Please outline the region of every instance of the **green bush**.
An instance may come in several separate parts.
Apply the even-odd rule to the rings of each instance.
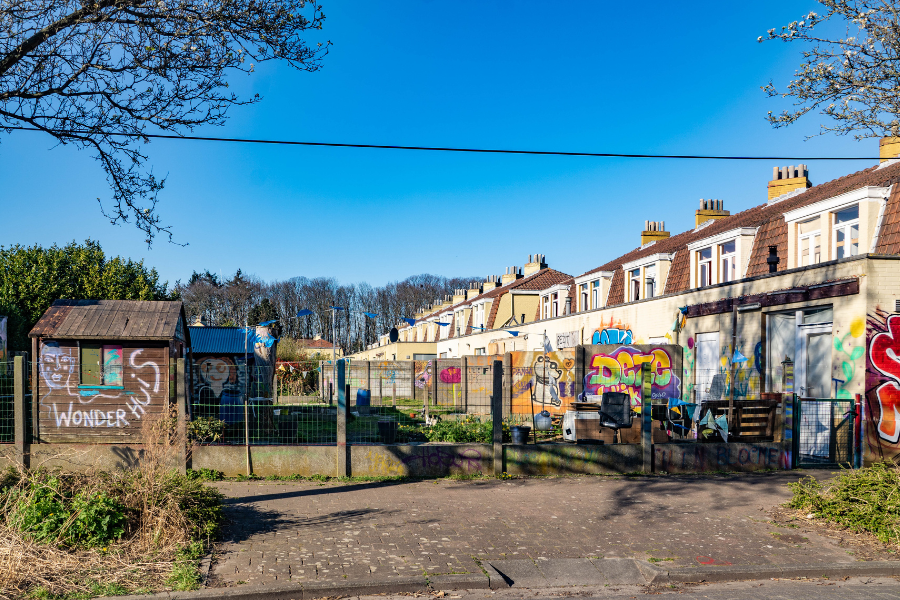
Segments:
[[[66,546],[99,547],[120,539],[125,534],[127,521],[126,508],[122,503],[103,492],[87,492],[72,494],[62,488],[60,480],[54,477],[44,482],[37,483],[19,492],[18,504],[12,516],[12,524],[28,538],[39,543],[60,543]]]
[[[884,543],[900,547],[900,467],[887,463],[876,463],[870,467],[842,472],[827,486],[810,477],[788,485],[794,494],[788,504],[791,508],[806,511],[855,532],[870,532]]]
[[[467,417],[460,421],[449,420],[438,421],[435,425],[423,431],[428,441],[435,442],[468,443],[491,443],[493,438],[493,424],[490,420],[482,422],[474,417]],[[509,439],[509,424],[503,423],[504,442]]]
[[[188,422],[188,438],[203,443],[209,443],[219,441],[225,433],[227,424],[223,421],[219,419],[211,417],[200,417]]]

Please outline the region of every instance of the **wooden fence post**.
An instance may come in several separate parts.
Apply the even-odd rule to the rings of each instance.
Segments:
[[[25,469],[29,466],[28,456],[25,450],[28,431],[27,410],[25,392],[25,383],[27,375],[25,371],[26,364],[23,356],[15,356],[14,362],[14,437],[16,461]]]
[[[492,433],[493,465],[493,472],[495,476],[499,476],[504,472],[503,463],[503,399],[504,395],[503,374],[503,362],[496,359],[493,363],[493,382],[491,398]]]
[[[176,406],[177,416],[176,425],[176,441],[179,445],[178,462],[178,471],[182,474],[186,473],[188,457],[188,453],[187,446],[189,442],[188,439],[186,412],[188,397],[185,364],[185,358],[176,358]],[[184,438],[180,437],[184,434]]]

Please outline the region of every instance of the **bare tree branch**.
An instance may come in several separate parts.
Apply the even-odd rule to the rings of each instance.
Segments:
[[[144,168],[147,157],[140,147],[150,141],[140,135],[164,130],[183,135],[204,124],[223,125],[230,107],[258,102],[260,97],[241,98],[228,90],[227,74],[234,72],[252,73],[258,63],[282,59],[298,70],[318,71],[331,43],[308,43],[302,35],[322,29],[325,16],[315,0],[0,0],[0,129],[16,126],[32,126],[54,137],[58,142],[89,150],[102,165],[112,192],[112,200],[100,201],[102,214],[114,224],[131,222],[145,234],[148,246],[162,232],[172,241],[171,227],[162,224],[156,211],[158,195],[166,183]]]

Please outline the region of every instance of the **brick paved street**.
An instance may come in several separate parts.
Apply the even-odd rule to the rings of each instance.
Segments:
[[[222,482],[215,485],[228,496],[227,514],[231,522],[212,569],[210,585],[321,580],[354,580],[412,575],[479,572],[478,560],[614,557],[663,560],[666,566],[798,564],[852,562],[853,556],[828,538],[800,530],[769,525],[766,510],[790,497],[786,484],[801,477],[797,472],[725,477],[597,477],[464,481],[442,480],[379,484],[339,483]]]

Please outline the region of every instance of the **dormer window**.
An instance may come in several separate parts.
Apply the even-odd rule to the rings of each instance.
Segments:
[[[656,296],[656,265],[650,265],[644,268],[645,274],[645,298],[652,298]]]
[[[834,225],[834,255],[836,259],[859,255],[859,205],[854,206],[834,213],[835,224]]]
[[[641,272],[640,268],[629,271],[630,275],[631,287],[632,292],[630,300],[632,301],[636,301],[640,299],[641,283]]]
[[[600,308],[600,280],[594,280],[591,284],[591,303],[590,307],[593,309],[597,309]]]
[[[737,265],[736,242],[733,240],[719,246],[720,250],[722,274],[722,282],[728,282],[733,281],[737,279]]]
[[[710,285],[712,282],[712,247],[708,247],[697,252],[698,260],[698,287],[704,287]]]
[[[821,219],[817,217],[804,222],[799,223],[798,230],[800,254],[800,266],[807,266],[821,262]]]

